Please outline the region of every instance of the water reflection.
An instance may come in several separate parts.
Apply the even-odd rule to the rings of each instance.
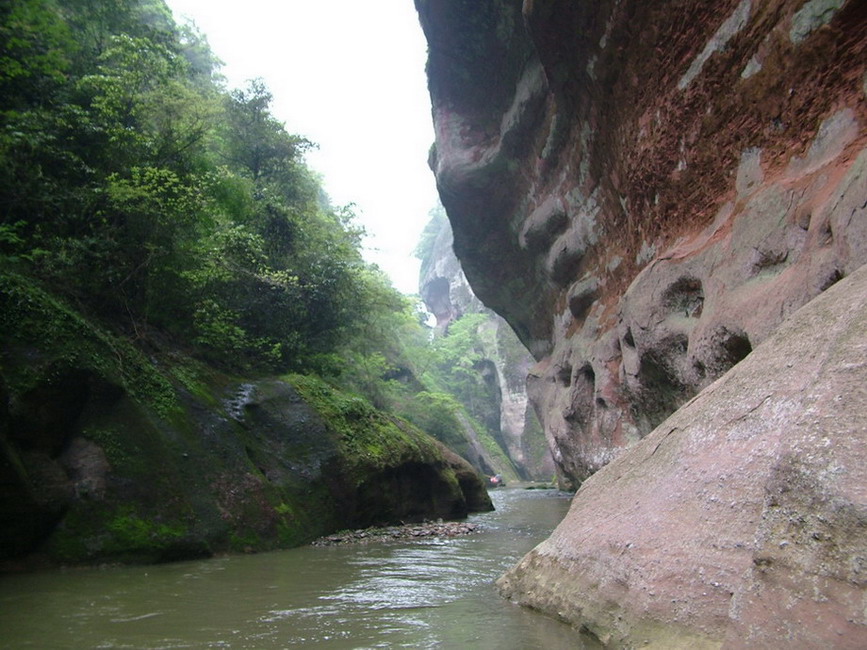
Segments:
[[[484,530],[468,537],[340,547],[308,547],[274,553],[159,566],[70,571],[0,577],[0,648],[223,648],[256,649],[304,647],[338,648],[581,648],[573,629],[502,600],[496,594],[493,581],[552,530],[568,509],[568,498],[548,491],[498,490],[493,495],[497,511],[472,517]]]

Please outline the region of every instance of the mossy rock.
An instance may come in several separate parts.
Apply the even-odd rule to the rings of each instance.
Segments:
[[[481,481],[469,465],[414,426],[378,411],[361,398],[339,392],[316,378],[298,376],[249,380],[227,376],[164,345],[145,354],[122,336],[85,317],[23,277],[0,272],[0,318],[4,327],[0,352],[0,562],[35,554],[53,563],[150,562],[199,557],[216,552],[265,550],[298,545],[339,529],[428,518],[453,518],[491,507]]]

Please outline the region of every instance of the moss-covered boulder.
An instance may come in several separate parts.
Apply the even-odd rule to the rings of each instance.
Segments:
[[[229,377],[180,353],[168,343],[143,347],[103,328],[16,273],[0,273],[0,562],[27,557],[58,563],[109,561],[151,562],[205,556],[215,552],[261,550],[297,545],[341,528],[433,518],[456,518],[491,507],[481,480],[465,461],[419,430],[313,378],[298,376],[249,380]]]

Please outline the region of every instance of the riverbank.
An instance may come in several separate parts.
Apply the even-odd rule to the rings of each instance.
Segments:
[[[374,527],[349,531],[343,531],[314,540],[311,546],[326,546],[351,545],[377,543],[398,540],[402,541],[435,537],[457,537],[480,532],[481,526],[475,523],[451,521],[447,522],[439,521],[383,527]]]
[[[497,596],[492,583],[549,534],[570,507],[567,496],[550,491],[507,489],[490,491],[496,509],[448,525],[476,524],[474,533],[450,538],[430,536],[368,544],[349,544],[327,548],[306,546],[266,553],[232,554],[209,559],[148,566],[112,566],[0,576],[0,648],[167,648],[256,648],[260,650],[312,647],[328,650],[353,650],[357,648],[545,648],[549,650],[587,650],[579,633],[559,621],[519,608]]]

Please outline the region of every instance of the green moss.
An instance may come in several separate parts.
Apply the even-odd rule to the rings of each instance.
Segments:
[[[250,531],[235,531],[230,535],[229,546],[231,551],[239,553],[246,552],[253,550],[263,550],[265,545],[260,537],[256,534]]]
[[[274,508],[276,515],[276,544],[280,547],[294,547],[308,542],[315,538],[334,530],[347,520],[343,516],[347,513],[341,511],[343,504],[335,503],[326,486],[322,482],[305,485],[301,490],[279,490],[282,500]]]
[[[117,468],[128,465],[131,460],[131,458],[125,447],[122,437],[116,430],[108,428],[87,428],[82,431],[82,436],[98,444],[103,450],[109,462]]]
[[[442,457],[434,442],[414,427],[376,409],[362,398],[336,390],[320,379],[308,376],[293,375],[286,378],[302,396],[322,417],[330,429],[339,435],[337,442],[344,464],[351,469],[362,470],[367,474],[373,469],[399,464],[413,457],[421,461],[433,461]]]
[[[277,526],[277,540],[280,547],[289,548],[297,546],[309,541],[316,535],[311,533],[311,529],[306,527],[301,527],[291,521],[279,520]]]
[[[93,556],[86,541],[92,532],[91,527],[86,525],[86,521],[77,513],[68,513],[61,526],[56,529],[49,542],[46,551],[53,560],[62,563],[79,563],[88,561]]]
[[[92,320],[88,319],[65,303],[47,292],[32,280],[9,270],[0,270],[0,328],[8,342],[35,347],[41,351],[44,361],[58,373],[64,368],[72,367],[89,370],[110,382],[124,386],[129,394],[149,405],[158,415],[167,416],[179,409],[176,393],[171,383],[142,352],[123,337],[112,333]],[[39,364],[17,363],[7,378],[13,391],[20,393],[46,379],[45,368]]]
[[[159,555],[175,542],[184,537],[186,530],[181,525],[161,523],[138,516],[131,508],[124,508],[117,513],[107,522],[106,529],[109,535],[103,546],[103,551],[110,555],[125,555],[130,554]]]
[[[183,359],[170,366],[169,371],[172,378],[185,390],[197,399],[212,406],[218,404],[212,385],[216,379],[214,371],[191,359]]]
[[[130,505],[115,507],[108,503],[91,501],[77,503],[66,515],[52,536],[45,550],[55,561],[65,563],[80,563],[106,559],[114,559],[140,561],[156,561],[164,558],[169,550],[181,540],[192,537],[186,523],[143,515]]]

